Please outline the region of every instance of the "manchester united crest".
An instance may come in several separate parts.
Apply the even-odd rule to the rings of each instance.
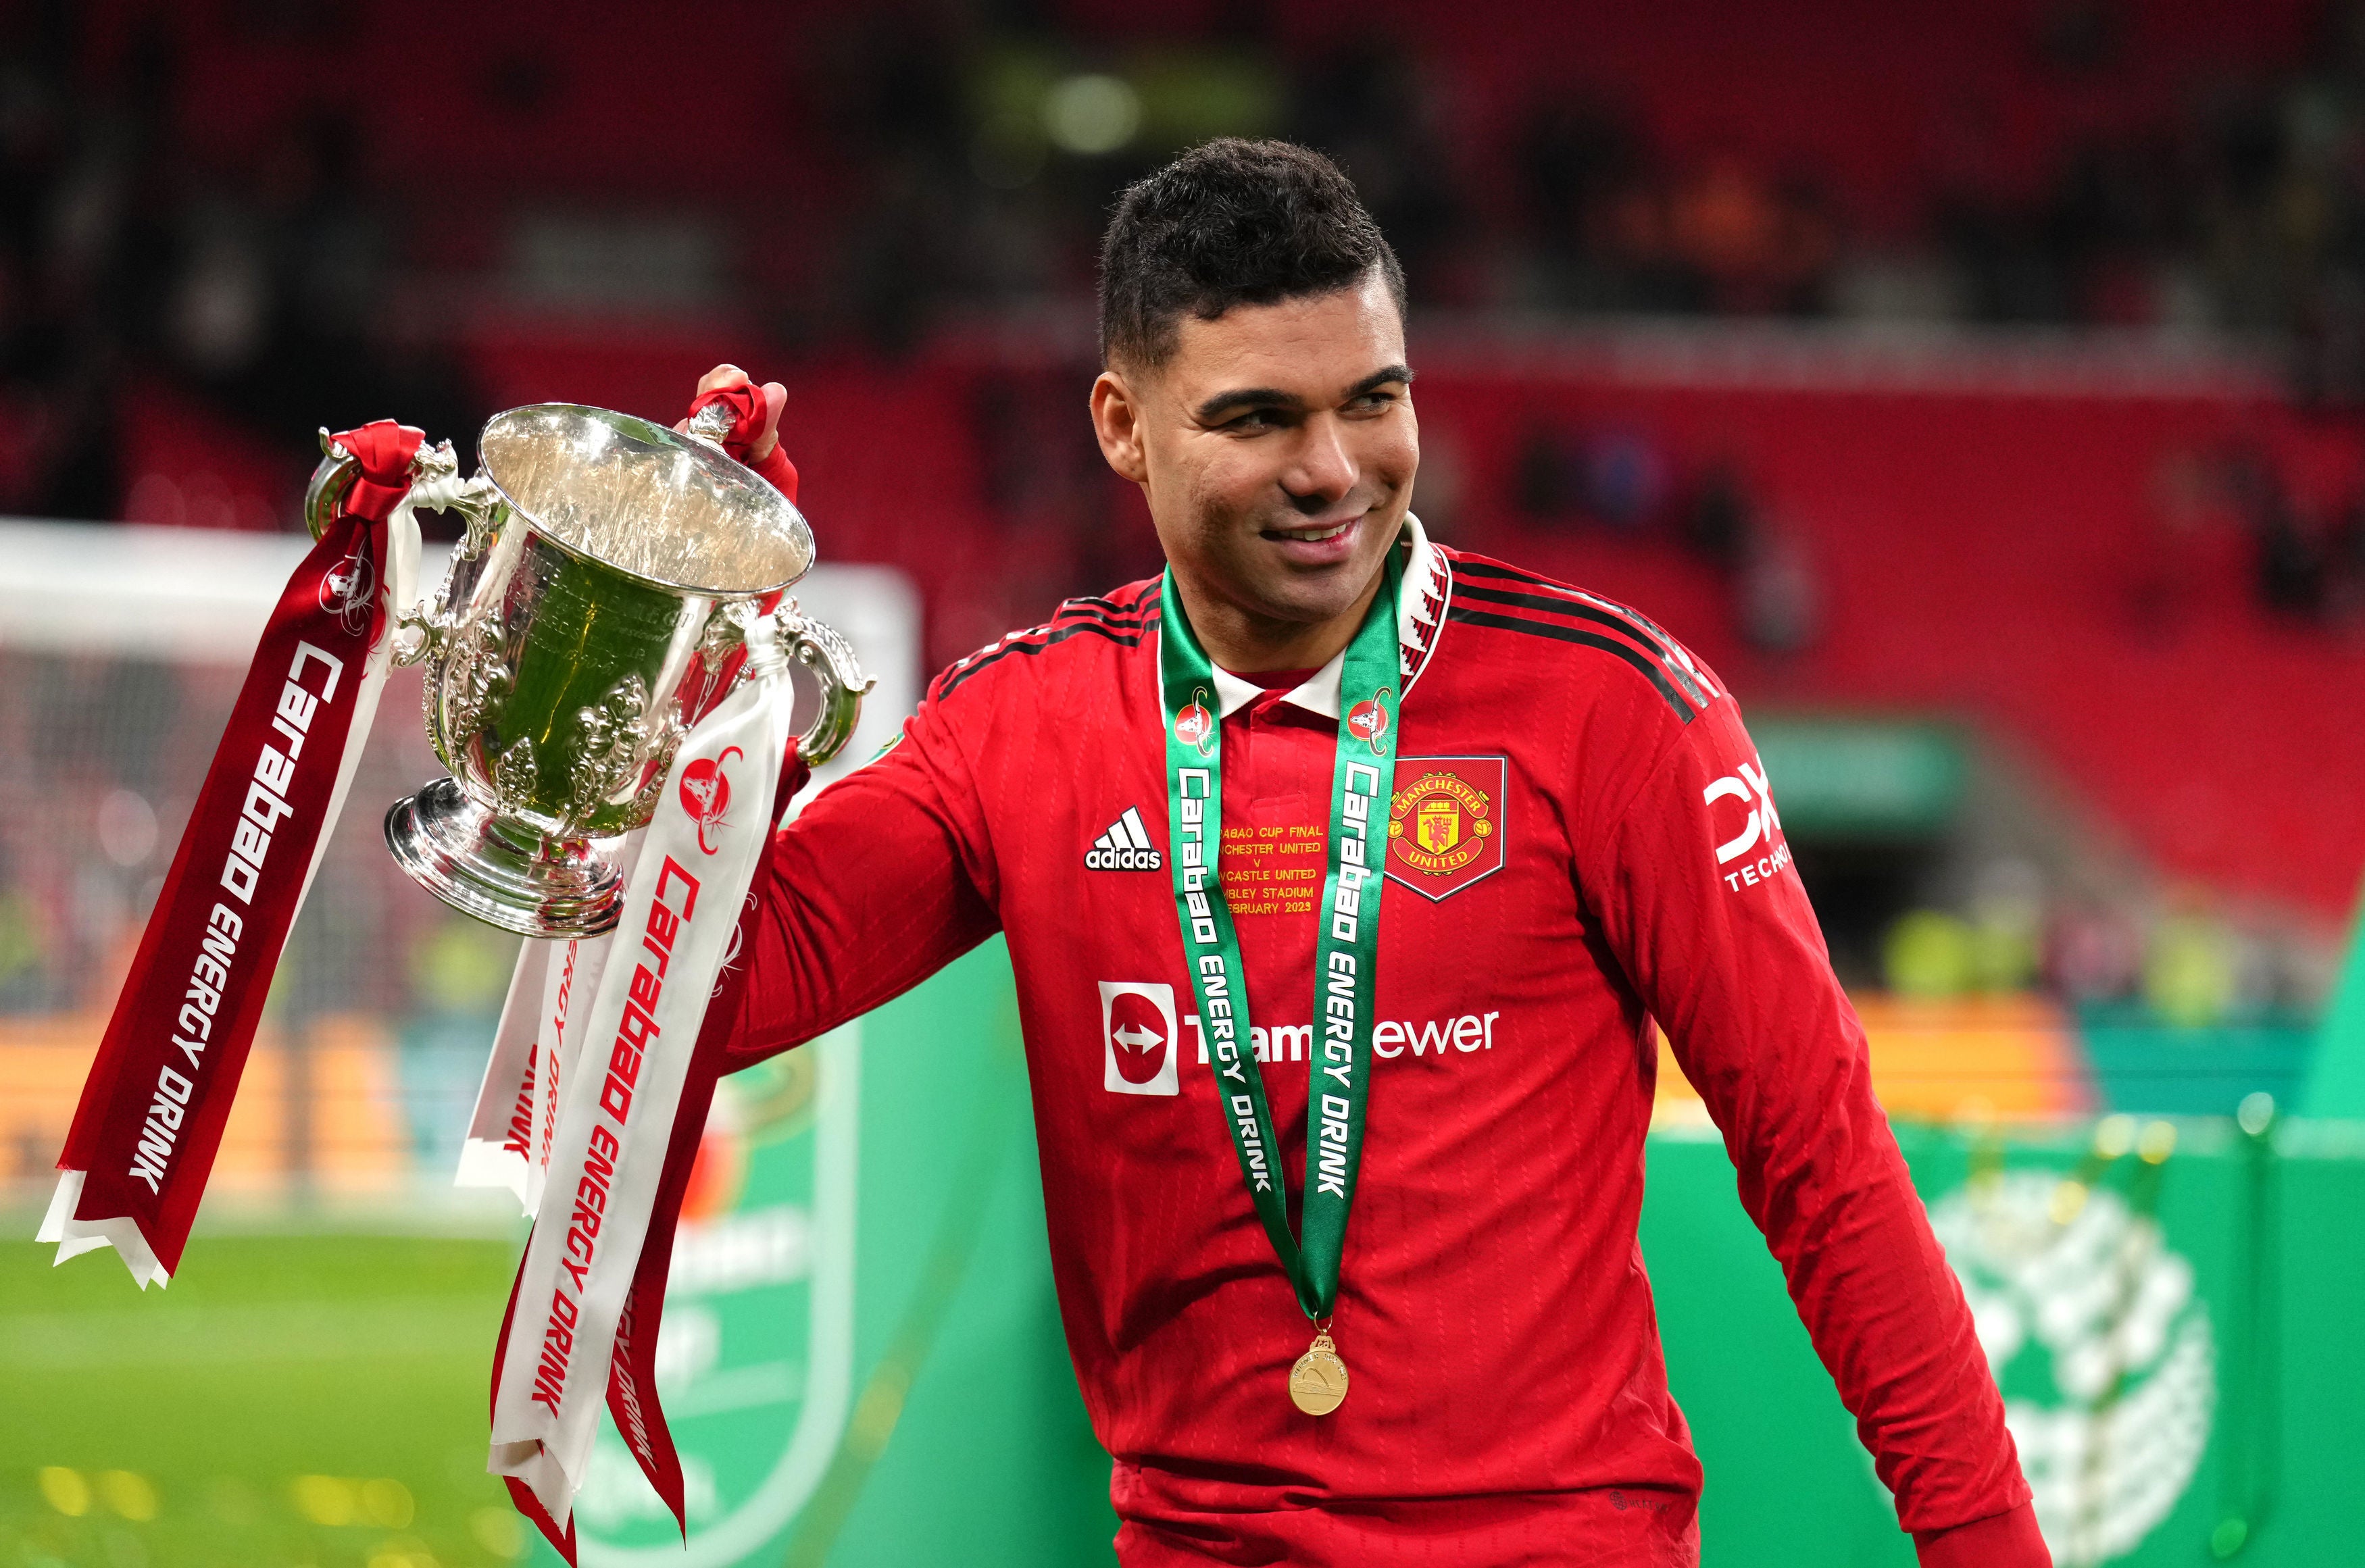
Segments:
[[[1502,868],[1504,853],[1503,810],[1507,764],[1501,756],[1402,757],[1397,760],[1388,827],[1387,876],[1431,899],[1440,900]]]

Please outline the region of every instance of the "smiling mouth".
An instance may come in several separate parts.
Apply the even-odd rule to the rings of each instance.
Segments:
[[[1295,529],[1267,529],[1262,531],[1262,537],[1272,540],[1317,543],[1337,538],[1351,530],[1360,518],[1350,518],[1335,524]]]

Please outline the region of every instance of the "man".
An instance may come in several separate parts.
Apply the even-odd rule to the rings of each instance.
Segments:
[[[946,669],[891,750],[819,796],[783,836],[754,950],[738,1060],[781,1050],[889,999],[1000,929],[1016,970],[1061,1312],[1088,1410],[1110,1453],[1123,1563],[1696,1563],[1699,1470],[1666,1383],[1636,1230],[1659,1025],[1726,1136],[1741,1190],[1927,1564],[2047,1562],[1973,1326],[1869,1088],[1863,1035],[1833,975],[1756,756],[1722,681],[1642,615],[1524,571],[1429,543],[1408,510],[1419,455],[1397,263],[1340,172],[1315,152],[1271,141],[1202,146],[1126,192],[1105,237],[1093,424],[1106,459],[1147,495],[1171,575],[1084,600]],[[750,456],[773,453],[774,387]],[[745,386],[724,366],[701,390]]]

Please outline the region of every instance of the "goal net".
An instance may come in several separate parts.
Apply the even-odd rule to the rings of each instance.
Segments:
[[[0,521],[0,1194],[13,1209],[43,1204],[81,1085],[272,604],[306,547],[301,537],[141,527]],[[446,1190],[519,941],[451,911],[404,876],[384,848],[380,820],[392,802],[443,773],[423,734],[420,672],[394,671],[346,805],[285,954],[217,1162],[211,1192],[230,1198],[387,1197]],[[835,771],[873,754],[917,701],[918,604],[906,578],[886,568],[824,566],[794,590],[804,610],[843,630],[879,684]],[[440,583],[444,547],[431,545],[420,580]]]

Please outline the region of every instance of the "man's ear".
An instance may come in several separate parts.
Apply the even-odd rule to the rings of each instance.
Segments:
[[[1090,393],[1090,409],[1095,435],[1105,460],[1117,474],[1137,484],[1146,485],[1149,477],[1143,435],[1146,409],[1121,371],[1113,368],[1104,370],[1096,379]]]

